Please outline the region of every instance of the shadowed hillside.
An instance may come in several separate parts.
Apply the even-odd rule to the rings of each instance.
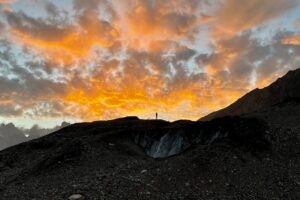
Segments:
[[[114,120],[75,124],[67,127],[47,136],[0,151],[0,195],[6,199],[66,199],[73,194],[79,194],[88,199],[203,199],[258,199],[255,197],[294,199],[299,195],[300,180],[299,173],[299,130],[285,129],[280,129],[269,127],[262,121],[255,118],[226,117],[207,122],[178,121],[172,123],[160,120],[141,120],[135,117]]]

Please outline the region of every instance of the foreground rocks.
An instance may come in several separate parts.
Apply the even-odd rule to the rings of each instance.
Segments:
[[[75,194],[71,196],[67,199],[72,200],[84,200],[85,199],[84,196],[83,196],[80,194]]]
[[[143,199],[165,200],[187,199],[299,199],[300,193],[300,168],[299,129],[273,126],[268,127],[264,122],[256,119],[245,119],[236,117],[219,119],[207,123],[184,121],[170,123],[158,120],[140,120],[136,118],[128,118],[104,122],[85,123],[73,125],[46,137],[16,146],[0,152],[0,196],[4,199],[36,199],[51,200],[67,199],[76,194],[80,194],[86,199],[98,200]],[[186,148],[178,148],[178,142],[171,142],[167,148],[157,148],[163,152],[170,157],[154,159],[146,154],[156,141],[169,141],[162,138],[167,134],[172,139],[182,136],[190,145]],[[170,156],[170,150],[180,149],[179,154]],[[138,142],[146,138],[146,146]]]

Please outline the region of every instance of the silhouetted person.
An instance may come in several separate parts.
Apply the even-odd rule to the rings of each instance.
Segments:
[[[156,111],[156,121],[158,118],[158,113]]]

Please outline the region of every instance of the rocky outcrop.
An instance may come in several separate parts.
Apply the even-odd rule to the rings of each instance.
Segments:
[[[268,127],[262,121],[255,119],[245,119],[237,117],[225,117],[227,118],[217,119],[210,122],[196,122],[193,124],[184,125],[183,127],[179,128],[168,127],[166,128],[153,130],[152,132],[141,132],[133,136],[134,142],[142,147],[147,155],[156,158],[164,158],[179,154],[194,145],[200,144],[205,145],[210,145],[216,142],[227,142],[234,145],[253,150],[258,150],[267,146],[267,142],[264,137]]]
[[[184,136],[184,132],[178,130],[175,134],[171,131],[166,132],[168,133],[162,134],[156,138],[151,137],[151,135],[143,134],[139,134],[134,137],[135,139],[134,138],[135,143],[139,145],[144,149],[146,154],[154,158],[162,158],[172,156],[180,153],[191,146],[191,142]]]
[[[75,194],[71,196],[67,199],[72,200],[84,200],[85,199],[84,196],[83,196],[80,194]]]

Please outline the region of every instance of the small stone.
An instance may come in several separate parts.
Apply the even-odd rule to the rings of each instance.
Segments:
[[[185,185],[187,187],[191,186],[190,185],[190,183],[186,182]]]
[[[67,199],[72,200],[84,200],[85,199],[84,196],[83,196],[80,194],[75,194],[71,196]]]
[[[143,170],[142,169],[141,174],[143,174],[147,172],[147,170]]]
[[[115,144],[111,143],[107,144],[110,146],[115,146]]]

